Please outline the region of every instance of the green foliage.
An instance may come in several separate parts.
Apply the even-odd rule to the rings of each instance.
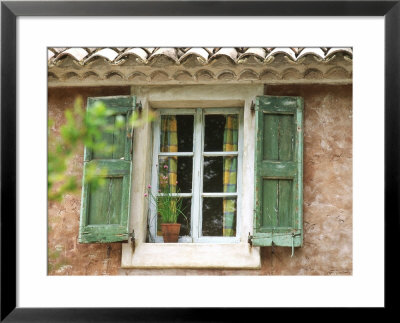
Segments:
[[[183,198],[179,196],[180,190],[176,186],[177,182],[172,184],[169,181],[168,166],[164,164],[164,167],[160,168],[162,170],[159,175],[160,183],[160,189],[157,195],[154,195],[151,190],[151,186],[149,184],[147,188],[147,193],[144,195],[149,199],[150,203],[152,203],[156,206],[157,212],[160,216],[162,223],[177,223],[178,216],[181,215],[188,221],[184,213],[183,214],[184,209],[182,205],[183,203]]]
[[[83,154],[78,150],[83,149],[83,145],[96,152],[111,152],[115,147],[106,143],[102,138],[103,134],[125,126],[123,118],[117,117],[114,125],[108,124],[108,118],[113,112],[107,108],[104,103],[98,101],[85,111],[82,98],[76,98],[73,109],[69,109],[65,111],[65,118],[66,122],[60,127],[60,137],[51,137],[50,130],[55,122],[49,118],[48,129],[48,201],[61,201],[66,193],[73,193],[81,190],[81,182],[77,177],[67,173],[68,166],[75,155],[79,154]],[[95,167],[88,167],[86,171],[85,181],[91,184],[92,189],[97,188],[105,183],[104,175],[107,175],[107,169],[99,169]],[[128,122],[132,123],[133,128],[138,127],[154,118],[151,114],[148,118],[142,118],[140,113],[134,112]]]

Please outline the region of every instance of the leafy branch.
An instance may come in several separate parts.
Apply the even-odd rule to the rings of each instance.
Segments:
[[[63,197],[66,193],[78,191],[81,187],[81,182],[77,177],[67,173],[68,166],[72,158],[76,155],[83,145],[95,152],[112,152],[114,147],[102,139],[104,133],[110,133],[125,126],[124,118],[120,116],[116,116],[116,121],[112,126],[108,122],[108,118],[114,113],[103,103],[97,100],[90,109],[84,110],[83,99],[79,97],[75,100],[73,109],[69,109],[65,111],[65,116],[66,122],[60,127],[60,136],[52,137],[50,131],[55,121],[49,118],[48,127],[48,201],[61,201]],[[88,166],[85,171],[85,182],[90,184],[93,190],[106,183],[104,178],[107,174],[107,169]],[[140,113],[135,111],[128,121],[134,128],[140,127],[145,123],[153,120],[154,116],[150,112],[147,118],[142,117]]]

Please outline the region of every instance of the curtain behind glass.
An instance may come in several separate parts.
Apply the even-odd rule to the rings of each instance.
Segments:
[[[237,166],[238,158],[235,156],[223,157],[223,189],[224,193],[229,192],[236,192],[237,188]],[[238,115],[227,115],[224,132],[223,151],[238,151]],[[235,236],[235,221],[236,199],[228,198],[223,198],[223,236]]]

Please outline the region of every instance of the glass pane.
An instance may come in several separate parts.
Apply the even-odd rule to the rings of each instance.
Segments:
[[[221,157],[205,157],[204,159],[203,192],[229,192],[233,193],[236,192],[237,176],[237,157]]]
[[[170,116],[164,115],[161,118],[160,150],[162,152],[193,152],[193,139],[194,115],[174,115]]]
[[[203,181],[203,192],[223,192],[223,157],[204,157],[204,161],[203,166],[204,166]]]
[[[164,190],[169,190],[174,193],[178,192],[185,193],[192,193],[192,179],[193,157],[174,156],[172,157],[159,157],[159,189],[163,191]],[[169,183],[169,187],[165,185]]]
[[[203,211],[202,234],[204,236],[236,236],[236,198],[220,198],[203,198]]]
[[[180,202],[178,202],[178,206],[180,203],[180,209],[184,215],[180,214],[179,213],[177,222],[181,224],[180,232],[179,236],[190,236],[191,234],[191,198],[181,198]],[[162,236],[161,228],[162,218],[161,220],[161,215],[162,214],[158,213],[157,220],[157,234],[158,236]]]
[[[190,236],[191,234],[191,198],[183,198],[181,208],[182,206],[182,211],[184,214],[183,216],[182,214],[178,216],[178,223],[181,223],[180,236]]]
[[[238,151],[238,115],[230,115],[205,115],[205,120],[204,151]]]

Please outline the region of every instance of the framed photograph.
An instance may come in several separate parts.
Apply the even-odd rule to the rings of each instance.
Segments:
[[[1,6],[2,25],[1,138],[2,173],[1,220],[1,321],[110,321],[233,320],[235,314],[223,308],[330,307],[392,307],[387,281],[398,281],[391,274],[390,254],[397,254],[391,237],[398,235],[399,55],[399,1],[145,1],[36,2],[4,1]]]

